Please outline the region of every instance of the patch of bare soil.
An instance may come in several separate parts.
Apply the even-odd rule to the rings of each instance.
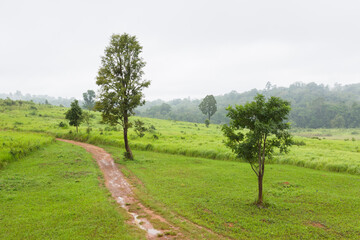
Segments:
[[[324,225],[318,222],[311,222],[310,225],[314,227],[319,228],[325,229],[328,228]]]
[[[115,164],[110,154],[101,148],[93,145],[75,141],[62,139],[57,139],[57,140],[77,145],[82,147],[92,154],[104,175],[105,180],[105,184],[111,193],[113,197],[122,208],[126,209],[128,213],[132,216],[131,223],[146,231],[147,235],[147,239],[170,239],[178,237],[181,237],[181,233],[178,232],[178,228],[175,227],[167,221],[164,218],[142,204],[135,198],[130,184],[126,180],[122,173]],[[150,219],[153,221],[162,223],[169,229],[156,229],[150,221]]]

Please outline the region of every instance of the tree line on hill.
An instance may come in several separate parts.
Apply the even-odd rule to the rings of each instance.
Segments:
[[[273,96],[280,97],[291,103],[291,109],[289,120],[294,127],[309,128],[351,128],[360,127],[360,84],[355,84],[345,85],[335,84],[332,88],[327,85],[312,83],[304,84],[306,83],[297,82],[287,87],[278,87],[269,83],[266,85],[265,89],[261,90],[254,89],[243,93],[239,93],[235,91],[215,97],[217,104],[217,112],[211,117],[211,122],[221,124],[230,122],[226,115],[226,108],[230,105],[239,105],[251,101],[259,93],[268,97]],[[184,99],[177,99],[165,102],[161,100],[147,102],[144,106],[138,107],[136,110],[137,115],[146,117],[166,119],[203,123],[207,117],[199,110],[199,106],[202,101],[201,99],[193,99],[186,98]]]
[[[217,110],[211,117],[211,122],[221,124],[230,122],[226,115],[226,109],[229,105],[244,104],[252,100],[259,92],[267,97],[276,96],[291,102],[291,110],[289,119],[294,127],[309,128],[351,128],[360,127],[360,84],[342,85],[336,84],[331,88],[327,85],[312,83],[305,84],[305,83],[296,82],[288,87],[278,87],[269,83],[266,85],[265,89],[261,90],[254,89],[243,93],[239,93],[235,91],[219,96],[215,96],[217,106]],[[186,98],[184,99],[176,99],[166,102],[161,100],[149,101],[144,105],[136,108],[136,115],[145,117],[202,123],[208,118],[199,107],[203,99],[194,99]],[[24,95],[19,91],[13,94],[0,94],[0,99],[7,99],[31,101],[37,103],[57,105],[69,107],[74,98],[56,98],[48,96],[32,95],[28,94]],[[95,92],[90,90],[83,94],[84,99],[78,102],[84,108],[89,109],[89,102],[94,105],[95,96]]]
[[[0,99],[6,99],[8,98],[13,100],[32,101],[35,103],[44,104],[49,104],[53,105],[60,106],[70,107],[71,103],[76,99],[74,98],[66,98],[58,97],[58,98],[46,95],[40,95],[22,94],[21,91],[17,91],[14,93],[7,93],[9,94],[4,93],[0,93]],[[80,102],[82,103],[81,99]]]

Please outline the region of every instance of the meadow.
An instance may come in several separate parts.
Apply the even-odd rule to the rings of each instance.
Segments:
[[[118,163],[125,167],[123,171],[138,189],[137,194],[143,202],[163,215],[168,217],[175,223],[181,226],[183,218],[210,229],[223,236],[235,239],[358,239],[360,235],[360,226],[357,221],[360,213],[360,177],[348,174],[309,169],[301,167],[275,164],[271,164],[266,167],[264,184],[266,208],[261,210],[254,204],[257,193],[256,175],[252,172],[248,163],[229,161],[214,160],[140,151],[135,151],[136,161],[125,161],[116,147],[104,146],[106,150],[116,157]]]
[[[220,125],[212,124],[207,128],[204,124],[145,118],[141,118],[148,130],[141,139],[131,128],[129,134],[130,146],[136,150],[148,151],[181,155],[192,157],[199,157],[222,160],[237,160],[235,155],[223,143],[224,139]],[[319,169],[337,172],[344,172],[360,175],[360,129],[296,129],[291,130],[296,144],[291,149],[290,154],[286,155],[276,154],[273,159],[269,160],[270,163],[290,164],[315,169]],[[16,131],[25,131],[49,133],[54,136],[96,144],[103,144],[123,147],[123,138],[120,126],[110,126],[101,123],[101,114],[93,111],[89,127],[83,123],[79,129],[80,133],[75,133],[75,128],[68,125],[64,118],[64,114],[67,108],[46,105],[32,104],[24,104],[4,107],[0,111],[0,129],[8,129]],[[91,128],[90,134],[87,133],[87,128]],[[133,116],[132,121],[139,118]]]
[[[40,149],[40,148],[53,142],[54,141],[54,137],[44,134],[38,134],[22,132],[6,131],[0,131],[0,169],[5,166],[12,161],[19,159],[25,156],[31,152]]]
[[[211,124],[208,128],[203,124],[144,118],[140,118],[149,129],[141,139],[132,129],[129,135],[130,143],[135,155],[135,161],[124,161],[123,156],[123,143],[121,127],[102,124],[100,114],[93,112],[90,125],[83,124],[77,134],[74,127],[69,126],[63,115],[67,108],[29,103],[0,106],[0,139],[2,146],[13,146],[1,148],[2,156],[12,156],[0,171],[0,207],[6,210],[0,214],[0,223],[7,226],[6,231],[0,230],[0,238],[12,238],[43,239],[58,233],[57,239],[66,239],[75,235],[79,239],[143,239],[145,234],[126,224],[126,213],[116,205],[103,185],[102,177],[95,163],[83,149],[64,143],[54,143],[54,136],[92,143],[102,147],[111,153],[133,186],[136,196],[146,205],[180,228],[184,237],[190,239],[217,239],[222,238],[241,239],[358,239],[360,235],[358,220],[360,212],[360,129],[292,129],[295,144],[287,155],[276,153],[266,166],[264,184],[266,208],[261,209],[254,205],[257,189],[257,180],[248,163],[238,159],[224,146],[221,125]],[[11,149],[21,149],[16,157],[10,154]],[[205,227],[209,232],[199,229],[195,224]],[[34,223],[46,218],[39,227]],[[139,118],[133,116],[132,121]]]
[[[101,173],[91,155],[82,148],[61,142],[57,142],[29,154],[18,161],[12,162],[0,171],[0,239],[133,239],[144,239],[144,235],[137,229],[125,224],[126,214],[114,201],[109,194],[103,183]]]

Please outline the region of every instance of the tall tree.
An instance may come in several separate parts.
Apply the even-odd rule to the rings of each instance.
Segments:
[[[215,113],[217,110],[217,103],[213,95],[207,95],[202,101],[199,106],[199,108],[202,112],[204,114],[208,116],[208,120],[210,121],[210,117],[215,114]]]
[[[84,108],[89,110],[93,110],[95,105],[95,91],[91,90],[86,91],[88,92],[83,93],[84,104],[83,105]]]
[[[263,95],[258,94],[253,101],[244,105],[236,105],[235,108],[229,106],[227,115],[230,119],[229,125],[223,125],[223,130],[224,134],[227,138],[225,144],[232,149],[233,152],[237,154],[237,157],[245,160],[249,162],[258,179],[258,196],[257,205],[263,205],[263,180],[265,169],[265,160],[271,157],[275,147],[280,149],[280,152],[287,152],[292,142],[291,136],[287,130],[291,127],[286,121],[290,110],[290,103],[277,97],[271,97],[267,102]],[[248,131],[243,131],[245,129]]]
[[[76,127],[76,131],[78,134],[78,128],[83,120],[83,113],[78,103],[78,100],[74,100],[71,104],[71,108],[65,113],[66,115],[66,117],[65,118],[69,120],[69,125],[74,126]]]
[[[145,102],[143,95],[142,90],[150,85],[150,81],[143,80],[143,68],[146,64],[140,56],[142,49],[135,36],[131,36],[125,33],[121,35],[115,34],[111,36],[110,44],[105,49],[105,55],[102,57],[101,66],[98,72],[96,84],[101,86],[99,100],[96,104],[96,109],[102,112],[103,121],[113,125],[121,124],[123,131],[124,143],[126,152],[125,157],[129,159],[133,159],[133,155],[128,142],[128,128],[132,126],[129,122],[129,117],[134,115],[134,109],[138,106],[142,106]]]

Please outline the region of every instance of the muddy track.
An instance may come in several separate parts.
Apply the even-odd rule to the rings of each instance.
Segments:
[[[122,208],[126,209],[131,216],[130,223],[137,226],[141,229],[145,230],[146,232],[147,239],[171,239],[175,237],[166,234],[170,231],[176,233],[177,237],[181,236],[176,227],[175,227],[163,218],[152,211],[139,202],[134,196],[131,185],[128,183],[123,174],[116,166],[110,154],[101,148],[93,145],[75,141],[63,139],[58,139],[57,140],[69,143],[83,147],[87,151],[95,158],[105,178],[105,184],[109,191],[111,192],[112,196]],[[156,229],[149,220],[154,220],[159,221],[169,226],[169,230]]]

